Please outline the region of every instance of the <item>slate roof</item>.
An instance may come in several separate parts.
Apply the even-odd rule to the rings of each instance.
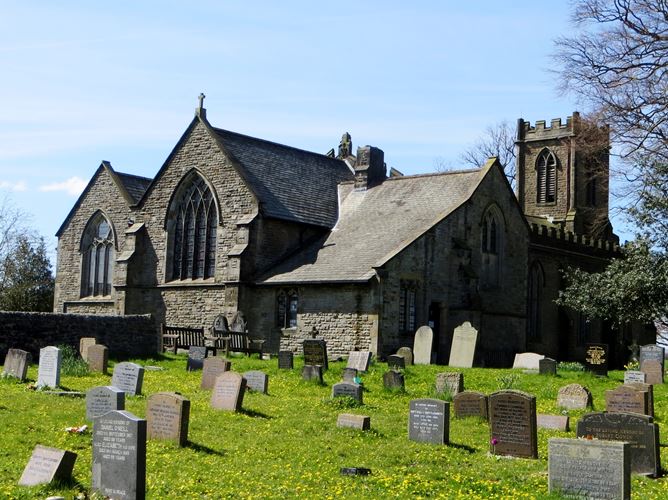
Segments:
[[[116,172],[116,174],[127,192],[134,201],[136,205],[142,197],[151,183],[153,179],[124,173]]]
[[[355,191],[351,182],[342,185],[340,194],[341,200],[340,217],[336,225],[327,236],[276,266],[258,282],[265,284],[338,282],[366,281],[375,275],[373,268],[382,265],[469,199],[493,163],[489,163],[481,169],[435,174],[388,178],[383,183],[365,191]]]
[[[338,215],[337,184],[354,179],[353,173],[344,161],[321,154],[310,152],[225,130],[212,128],[225,151],[235,159],[251,189],[260,201],[263,214],[271,217],[332,228],[336,222]]]

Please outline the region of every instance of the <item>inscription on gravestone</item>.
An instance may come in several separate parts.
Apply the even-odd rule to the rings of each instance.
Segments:
[[[86,419],[90,421],[97,417],[105,414],[110,411],[121,411],[125,409],[125,392],[113,386],[99,386],[88,390],[86,394]]]
[[[321,365],[323,370],[327,370],[328,368],[327,346],[325,340],[315,339],[307,339],[303,341],[304,361],[305,365]]]
[[[48,346],[40,349],[37,386],[55,388],[60,384],[60,373],[62,357],[61,350],[53,346]]]
[[[652,384],[662,384],[664,380],[665,349],[655,344],[651,344],[640,347],[640,357],[639,362],[640,366],[640,370],[647,374],[647,383]]]
[[[413,355],[412,350],[408,347],[402,347],[397,350],[397,351],[396,355],[404,358],[404,366],[408,366],[413,365]]]
[[[294,368],[294,353],[291,351],[279,351],[278,356],[278,368],[283,369],[290,370]]]
[[[232,411],[240,411],[242,408],[243,399],[246,387],[246,380],[239,373],[228,371],[218,376],[213,389],[211,399],[211,406],[216,409]]]
[[[67,480],[71,478],[72,471],[77,457],[75,453],[68,451],[40,445],[36,445],[29,461],[24,470],[18,483],[21,486],[32,486],[40,484],[51,483],[54,479],[63,480]]]
[[[478,417],[487,420],[488,418],[488,399],[486,395],[480,392],[474,391],[463,391],[454,396],[453,401],[455,418],[474,417]]]
[[[195,371],[202,370],[203,366],[204,359],[206,358],[207,350],[206,346],[190,346],[188,352],[187,367],[187,371]]]
[[[5,358],[3,371],[3,375],[18,378],[23,381],[26,377],[28,368],[32,358],[29,352],[19,349],[9,349]]]
[[[148,439],[169,440],[177,442],[181,446],[185,446],[187,440],[190,410],[190,401],[181,395],[176,393],[155,393],[149,397],[146,411],[147,429]]]
[[[449,403],[441,400],[431,399],[416,399],[410,401],[408,430],[409,438],[412,441],[425,442],[436,444],[447,444],[449,441]]]
[[[458,367],[469,368],[473,366],[476,345],[477,341],[478,331],[472,326],[470,322],[466,321],[454,330],[452,343],[448,365],[454,367]]]
[[[405,386],[405,378],[403,373],[393,370],[391,370],[384,373],[383,380],[384,388],[388,390],[396,390],[400,391],[404,390]]]
[[[646,383],[646,374],[641,371],[635,371],[629,370],[624,372],[624,384],[635,383]]]
[[[367,351],[350,351],[347,363],[347,368],[351,368],[359,371],[364,372],[368,371],[370,361],[372,356],[371,352]]]
[[[210,390],[214,387],[215,381],[218,376],[223,373],[230,370],[231,366],[231,362],[223,358],[217,357],[210,357],[203,360],[203,367],[202,378],[200,387],[201,389]]]
[[[268,375],[261,371],[254,370],[243,373],[243,378],[246,379],[246,387],[252,391],[259,392],[263,394],[267,394],[268,388]]]
[[[608,344],[587,343],[586,347],[584,363],[587,370],[601,376],[607,376],[608,370]]]
[[[332,398],[341,397],[347,396],[355,400],[359,404],[363,404],[363,397],[362,395],[363,391],[361,386],[357,384],[345,382],[340,382],[332,386]]]
[[[80,355],[84,361],[88,361],[88,354],[87,352],[90,347],[96,344],[96,338],[92,337],[80,337],[79,351]]]
[[[144,372],[144,368],[137,364],[130,362],[122,362],[115,365],[111,381],[111,385],[122,390],[127,394],[132,395],[136,395],[141,394]]]
[[[415,334],[413,350],[413,363],[415,364],[426,365],[431,364],[431,359],[433,343],[433,330],[428,326],[421,326],[416,332]]]
[[[631,413],[648,414],[648,392],[638,390],[628,385],[623,385],[611,390],[605,390],[606,410],[609,412],[622,412]]]
[[[448,394],[454,397],[457,394],[464,390],[464,378],[463,373],[449,372],[436,374],[435,385],[435,393],[441,395]]]
[[[571,410],[580,409],[585,409],[592,405],[592,397],[590,391],[586,388],[579,384],[570,384],[559,389],[557,399],[557,406]]]
[[[536,397],[520,391],[510,390],[502,390],[489,395],[489,411],[491,452],[496,455],[506,455],[530,458],[537,458],[537,438]]]
[[[96,344],[88,347],[86,351],[87,353],[87,361],[90,370],[107,374],[108,358],[108,348],[105,346],[100,344]]]

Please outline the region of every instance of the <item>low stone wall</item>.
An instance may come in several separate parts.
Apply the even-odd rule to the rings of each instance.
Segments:
[[[31,352],[35,361],[40,349],[49,345],[70,344],[78,350],[80,337],[95,337],[99,343],[108,347],[110,356],[118,358],[141,357],[158,352],[159,339],[158,328],[151,315],[116,316],[106,316],[52,313],[0,312],[0,362],[4,363],[4,358],[9,348],[18,348]]]

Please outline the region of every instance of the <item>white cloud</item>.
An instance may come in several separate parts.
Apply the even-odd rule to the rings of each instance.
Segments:
[[[88,182],[80,177],[74,176],[62,182],[49,184],[40,186],[39,190],[43,192],[64,191],[71,196],[78,196],[86,186]]]
[[[16,192],[25,192],[27,189],[27,184],[23,181],[14,182],[4,181],[0,181],[0,189],[5,190]]]

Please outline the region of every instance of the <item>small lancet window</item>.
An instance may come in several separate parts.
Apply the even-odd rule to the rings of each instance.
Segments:
[[[537,203],[553,203],[556,199],[556,169],[557,163],[555,155],[549,150],[545,148],[538,157],[536,164],[536,176],[537,180],[536,189]]]

